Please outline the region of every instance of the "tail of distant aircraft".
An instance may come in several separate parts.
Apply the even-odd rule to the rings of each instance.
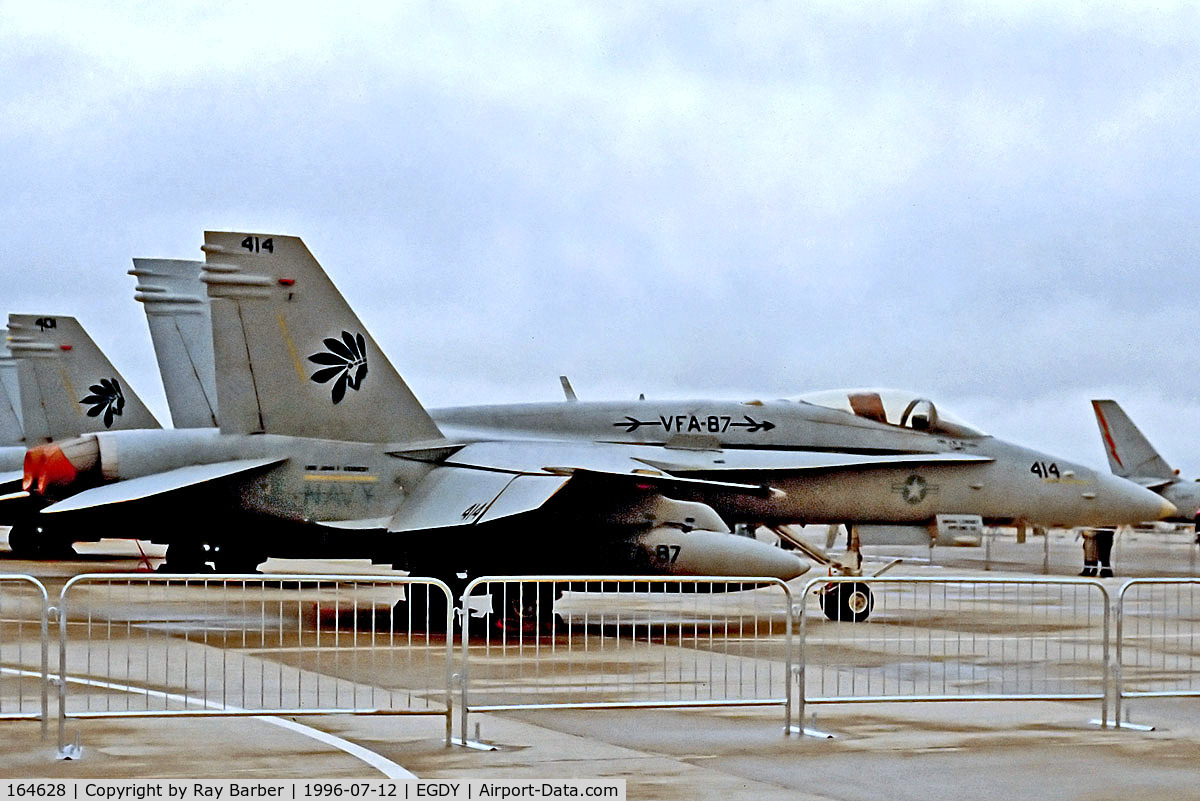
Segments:
[[[138,279],[135,298],[144,304],[148,324],[174,427],[179,428],[217,427],[217,400],[210,312],[207,294],[200,277],[204,262],[166,259],[133,259],[134,269],[128,271]]]
[[[16,446],[24,443],[24,436],[20,413],[20,405],[19,386],[17,376],[18,365],[5,344],[0,341],[0,446]]]
[[[18,378],[22,421],[27,445],[31,446],[54,440],[113,429],[159,428],[159,423],[121,375],[73,317],[10,314],[8,320],[8,345],[13,357],[18,360]]]
[[[363,442],[410,443],[442,440],[442,434],[299,237],[206,231],[204,248],[206,259],[202,277],[210,296],[220,429],[226,433],[266,433]]]
[[[1147,486],[1160,486],[1176,479],[1176,473],[1160,455],[1115,400],[1092,400],[1093,407],[1112,473]]]

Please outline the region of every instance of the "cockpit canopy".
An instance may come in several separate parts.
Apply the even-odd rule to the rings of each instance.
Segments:
[[[986,436],[983,432],[939,408],[930,400],[910,391],[885,389],[853,389],[849,390],[825,390],[798,396],[794,400],[847,412],[880,423],[963,438],[976,438]]]

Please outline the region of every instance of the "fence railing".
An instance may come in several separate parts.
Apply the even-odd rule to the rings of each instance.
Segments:
[[[1116,642],[1114,715],[1119,725],[1123,702],[1129,698],[1200,696],[1200,578],[1146,578],[1130,580],[1123,585],[1118,595],[1116,618]]]
[[[796,602],[784,581],[711,577],[532,576],[478,578],[467,587],[460,656],[461,730],[465,741],[471,713],[523,709],[751,706],[783,706],[788,730],[807,705],[890,701],[1095,700],[1107,725],[1108,688],[1112,686],[1117,721],[1128,698],[1200,695],[1200,579],[1135,579],[1123,584],[1114,605],[1101,581],[1071,578],[821,577],[808,581]],[[62,589],[58,611],[49,607],[46,588],[30,575],[0,575],[0,719],[48,719],[48,623],[57,614],[59,626],[58,711],[60,747],[69,718],[337,713],[441,716],[451,737],[454,614],[450,589],[435,579],[353,575],[172,575],[123,573],[76,575]],[[793,641],[794,615],[800,614],[799,636]],[[1115,658],[1109,659],[1115,617]]]
[[[806,705],[855,702],[1011,700],[1095,700],[1101,703],[1101,720],[1106,720],[1109,653],[1109,600],[1106,588],[1099,581],[1067,578],[1047,579],[908,577],[885,576],[872,578],[820,577],[806,583],[798,643],[798,714],[802,721]]]
[[[437,579],[349,575],[177,575],[171,574],[80,574],[66,583],[60,598],[59,685],[59,747],[65,748],[67,718],[90,718],[337,713],[440,716],[445,719],[446,741],[450,742],[452,715],[451,678],[453,651],[450,590]]]
[[[48,651],[49,647],[47,590],[42,583],[32,576],[17,574],[0,574],[0,719],[17,720],[40,719],[44,736],[48,718]]]
[[[766,578],[582,576],[478,577],[466,587],[461,658],[461,730],[466,740],[469,714],[475,712],[525,709],[754,706],[781,705],[790,719],[792,640],[791,592],[784,581]]]

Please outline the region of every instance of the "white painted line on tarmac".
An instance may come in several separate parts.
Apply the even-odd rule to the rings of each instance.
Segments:
[[[254,719],[284,728],[332,746],[362,761],[381,772],[389,779],[415,779],[419,777],[396,763],[371,750],[333,734],[279,716],[257,715]],[[246,711],[236,707],[224,706],[216,702],[193,698],[183,695],[129,685],[125,685],[102,681],[68,677],[67,681],[71,683],[156,697],[166,700],[192,704],[201,704],[208,708],[224,709],[230,711]],[[40,678],[41,672],[0,667],[0,672],[12,675],[30,676]],[[49,679],[58,681],[58,675],[50,674]]]

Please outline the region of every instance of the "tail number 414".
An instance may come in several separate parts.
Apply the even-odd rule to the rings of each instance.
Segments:
[[[265,252],[272,253],[274,249],[272,236],[261,240],[259,236],[246,236],[240,243],[242,247],[253,253]]]

